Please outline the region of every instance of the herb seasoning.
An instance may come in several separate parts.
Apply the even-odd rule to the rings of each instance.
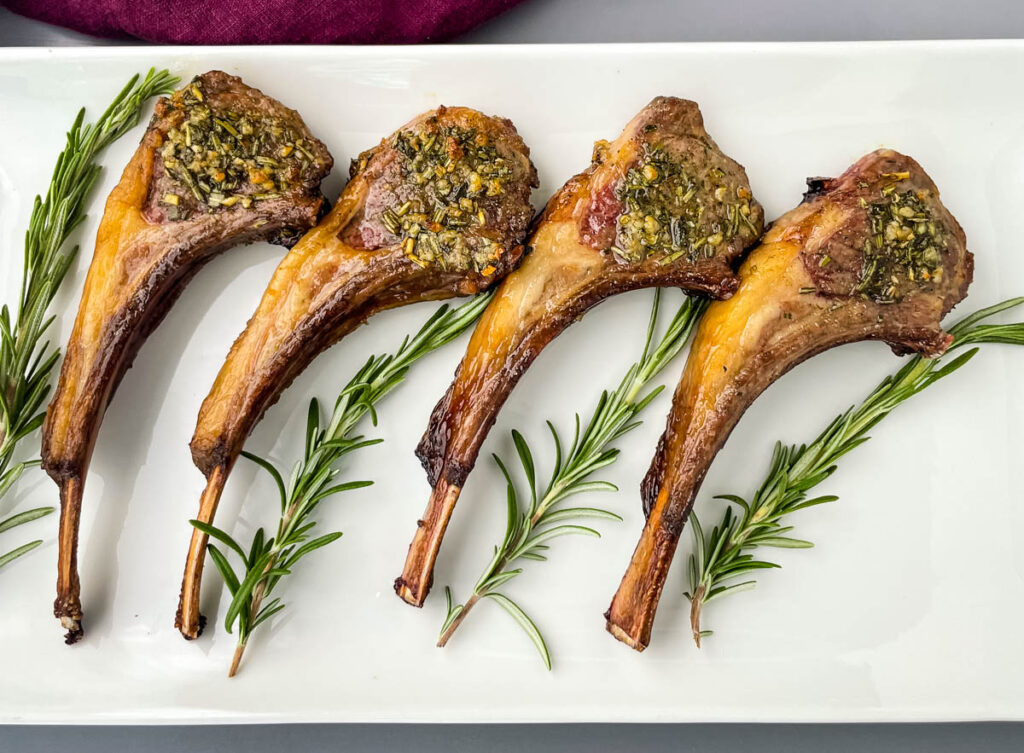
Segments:
[[[715,166],[700,176],[694,176],[660,146],[645,146],[641,160],[627,171],[616,192],[624,208],[618,218],[616,244],[612,249],[622,260],[637,263],[654,254],[660,255],[659,263],[668,264],[683,256],[691,262],[701,256],[712,257],[722,244],[740,234],[755,238],[759,233],[751,220],[750,191],[744,186],[736,187],[725,182],[725,173]]]
[[[194,211],[213,211],[238,204],[246,208],[259,201],[277,198],[317,160],[299,134],[276,118],[211,108],[204,93],[202,81],[196,80],[175,94],[173,100],[174,107],[183,112],[182,124],[169,130],[160,151],[164,168],[180,187],[180,192],[166,191],[160,199],[169,220],[185,219]]]
[[[380,215],[380,222],[402,245],[407,256],[421,266],[435,264],[446,270],[473,270],[487,277],[495,273],[503,247],[482,233],[495,210],[491,206],[505,192],[513,171],[486,133],[456,126],[439,126],[433,118],[416,131],[402,131],[395,135],[392,145],[402,156],[404,181],[412,190],[401,195],[410,197],[397,207],[386,209]]]
[[[896,303],[910,291],[925,283],[942,281],[942,253],[946,250],[947,242],[942,230],[935,221],[928,206],[929,191],[898,190],[897,184],[909,178],[909,172],[885,174],[890,181],[882,188],[880,200],[870,203],[861,198],[861,206],[868,212],[871,234],[864,244],[864,263],[856,291],[878,303]]]

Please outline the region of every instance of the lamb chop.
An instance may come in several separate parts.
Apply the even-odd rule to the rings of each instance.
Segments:
[[[221,71],[204,73],[169,98],[162,98],[138,148],[107,201],[92,260],[58,384],[44,423],[42,454],[44,468],[60,487],[61,507],[57,593],[54,610],[67,632],[66,641],[73,644],[82,635],[80,591],[77,569],[77,540],[84,481],[102,418],[116,388],[148,335],[155,329],[188,282],[208,260],[230,247],[263,240],[288,246],[315,223],[325,203],[318,186],[333,164],[325,146],[311,135],[298,113]]]
[[[974,265],[961,227],[941,202],[935,184],[913,159],[888,149],[864,156],[837,179],[811,179],[804,203],[778,219],[743,265],[739,291],[729,301],[711,304],[701,322],[657,452],[641,489],[647,521],[627,571],[606,615],[609,633],[641,652],[648,644],[655,611],[678,540],[706,471],[742,414],[763,390],[803,360],[841,344],[865,340],[884,340],[898,354],[913,352],[930,357],[942,354],[953,339],[941,329],[941,318],[966,296]]]
[[[528,150],[510,121],[484,115],[468,108],[443,108],[421,115],[352,163],[351,180],[333,210],[283,259],[248,326],[235,343],[201,409],[191,446],[194,461],[208,478],[197,519],[211,523],[227,477],[245,441],[263,413],[314,358],[376,312],[410,303],[472,294],[488,288],[515,267],[524,251],[523,243],[533,212],[529,197],[538,180]],[[187,639],[200,633],[199,592],[207,537],[196,529],[189,548],[176,625]]]
[[[394,585],[399,596],[414,606],[422,606],[431,584],[433,567],[449,520],[465,480],[475,464],[481,446],[500,409],[517,382],[543,348],[591,307],[617,293],[653,286],[675,286],[716,297],[727,297],[738,287],[733,264],[761,235],[764,211],[752,197],[744,168],[721,152],[706,131],[696,102],[659,96],[633,118],[616,141],[596,144],[592,166],[568,181],[550,201],[529,242],[533,250],[520,268],[505,280],[479,322],[451,387],[435,408],[418,451],[433,489],[423,520],[419,521],[403,572]]]

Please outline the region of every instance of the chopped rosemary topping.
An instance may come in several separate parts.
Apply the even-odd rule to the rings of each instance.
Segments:
[[[166,172],[184,187],[195,201],[188,206],[177,200],[168,199],[175,194],[168,193],[163,199],[168,219],[187,219],[197,204],[209,211],[236,204],[241,196],[243,206],[248,208],[253,200],[277,199],[297,173],[305,170],[314,156],[303,148],[302,140],[294,130],[276,118],[211,108],[204,94],[202,81],[198,79],[173,96],[174,107],[184,112],[181,126],[170,128],[160,153]]]
[[[910,177],[908,172],[885,174],[885,178],[894,181],[882,188],[880,200],[870,203],[862,198],[861,206],[867,210],[871,227],[871,237],[865,241],[864,250],[865,259],[856,291],[878,303],[896,303],[912,290],[927,282],[940,282],[943,274],[942,255],[948,244],[942,230],[934,220],[926,201],[929,197],[929,191],[898,191],[895,184]]]
[[[391,143],[403,156],[405,181],[415,187],[414,196],[403,199],[401,205],[384,210],[378,218],[388,232],[399,239],[408,257],[422,266],[437,264],[445,269],[483,271],[496,269],[494,264],[503,252],[502,246],[479,232],[487,225],[489,212],[486,200],[504,194],[513,171],[486,133],[456,126],[440,126],[432,119],[415,131],[400,131]]]
[[[639,163],[629,169],[617,190],[617,196],[625,207],[618,219],[616,243],[611,250],[626,261],[638,262],[653,254],[662,254],[659,263],[668,264],[683,256],[692,262],[702,255],[712,258],[720,244],[742,233],[754,237],[760,233],[749,218],[751,193],[745,186],[734,186],[724,183],[725,173],[717,167],[711,169],[703,176],[690,175],[685,165],[674,159],[662,148],[647,146]]]

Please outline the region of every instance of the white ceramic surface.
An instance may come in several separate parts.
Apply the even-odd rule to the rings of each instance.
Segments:
[[[280,591],[290,606],[271,628],[256,634],[239,677],[224,677],[234,642],[221,626],[225,604],[218,575],[209,569],[202,602],[211,622],[202,639],[187,644],[172,627],[182,563],[203,478],[191,465],[187,446],[197,409],[227,349],[253,309],[282,251],[262,244],[233,250],[204,269],[142,351],[105,417],[86,491],[80,544],[86,639],[66,648],[52,615],[56,516],[3,536],[0,549],[36,533],[46,545],[0,573],[0,719],[10,722],[880,720],[1024,719],[1024,563],[1020,493],[1024,350],[988,345],[966,369],[898,409],[822,488],[842,501],[799,514],[796,533],[819,544],[813,551],[773,551],[784,569],[763,574],[756,590],[716,603],[705,614],[715,634],[699,652],[688,638],[683,572],[692,541],[686,535],[664,595],[650,650],[639,656],[605,634],[603,616],[643,524],[637,490],[668,408],[667,393],[648,408],[645,425],[621,442],[622,460],[605,475],[623,490],[597,500],[625,516],[622,524],[601,524],[604,539],[560,539],[548,564],[535,564],[507,590],[532,614],[548,639],[556,668],[547,674],[521,630],[493,604],[482,604],[445,651],[432,647],[444,612],[443,585],[464,597],[503,530],[504,488],[494,467],[484,460],[470,478],[439,561],[434,592],[423,611],[406,607],[390,590],[429,489],[411,451],[461,355],[465,339],[423,361],[380,411],[382,444],[358,453],[345,473],[377,483],[329,502],[320,512],[322,530],[344,530],[341,541],[305,560]],[[971,43],[539,47],[2,50],[0,62],[0,295],[12,301],[19,282],[21,242],[34,194],[44,189],[65,130],[83,103],[94,118],[131,74],[155,64],[185,76],[222,67],[299,110],[337,159],[325,192],[336,195],[349,159],[416,113],[442,103],[468,105],[512,118],[531,147],[542,181],[535,205],[588,162],[593,140],[612,136],[654,94],[672,94],[700,101],[709,130],[725,151],[746,165],[755,192],[772,217],[799,202],[805,176],[837,173],[862,154],[884,144],[914,155],[931,174],[967,233],[978,267],[970,296],[955,315],[1024,292],[1019,242],[1024,233],[1024,110],[1020,103],[1024,45]],[[900,362],[881,344],[858,344],[815,357],[773,386],[748,412],[711,470],[696,510],[708,520],[719,511],[713,493],[750,493],[765,471],[774,440],[805,441]],[[605,302],[548,349],[519,384],[483,451],[509,452],[508,430],[517,426],[544,449],[546,417],[568,430],[574,409],[585,412],[637,355],[652,293],[646,290]],[[383,314],[323,356],[286,393],[253,434],[249,449],[292,460],[310,395],[329,400],[369,354],[393,348],[433,310],[425,305]],[[104,155],[105,171],[80,234],[82,254],[58,301],[60,340],[69,332],[104,199],[136,143],[141,127]],[[244,538],[275,515],[270,480],[244,463],[234,473],[217,521]],[[18,508],[57,502],[54,485],[36,470],[18,490]],[[550,454],[537,450],[542,475]],[[674,383],[682,359],[664,375]]]

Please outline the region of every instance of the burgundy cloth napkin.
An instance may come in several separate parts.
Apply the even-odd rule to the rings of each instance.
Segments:
[[[133,37],[151,42],[173,44],[274,44],[297,43],[383,44],[443,41],[463,33],[515,5],[522,0],[0,0],[0,4],[19,14],[89,34],[106,37]]]

